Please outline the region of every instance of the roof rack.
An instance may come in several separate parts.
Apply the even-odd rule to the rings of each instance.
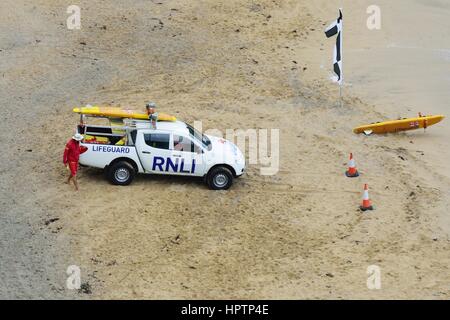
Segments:
[[[97,135],[112,137],[122,137],[127,133],[109,133],[103,132],[89,131],[89,129],[94,128],[98,128],[103,129],[103,128],[107,129],[111,129],[111,131],[116,130],[122,130],[126,132],[130,130],[133,130],[134,128],[126,126],[111,126],[91,125],[85,125],[85,130],[83,134],[96,136]]]
[[[124,125],[127,126],[135,128],[147,128],[156,129],[156,123],[152,123],[150,120],[146,120],[130,119],[124,118],[123,121]]]
[[[157,127],[157,123],[154,123],[150,120],[137,119],[123,118],[122,119],[124,125],[122,126],[107,126],[86,124],[86,119],[87,117],[98,118],[113,119],[111,117],[94,115],[94,116],[82,114],[80,116],[80,123],[83,123],[90,127],[96,128],[103,128],[107,127],[112,129],[115,130],[123,130],[146,129],[156,129]]]

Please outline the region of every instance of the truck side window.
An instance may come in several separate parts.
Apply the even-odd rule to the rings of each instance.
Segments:
[[[201,148],[200,148],[196,145],[194,143],[190,138],[183,136],[175,135],[174,133],[173,139],[174,143],[173,150],[178,151],[191,152],[200,153],[202,152]]]
[[[151,147],[161,149],[169,149],[170,136],[169,134],[153,133],[151,134],[144,134],[144,139],[146,144]]]

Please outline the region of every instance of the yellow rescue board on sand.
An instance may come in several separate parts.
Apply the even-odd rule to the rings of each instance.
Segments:
[[[426,128],[442,121],[445,117],[441,115],[434,116],[424,116],[413,118],[405,118],[405,119],[380,122],[368,125],[364,125],[356,128],[352,131],[357,134],[365,133],[372,134],[372,133],[376,134],[393,133],[397,132],[404,131],[414,130],[422,128]]]
[[[129,109],[125,109],[117,107],[107,107],[91,106],[86,107],[74,108],[73,112],[85,115],[96,116],[100,117],[123,118],[133,119],[148,120],[148,117],[147,113],[142,111]],[[158,121],[176,121],[176,117],[166,114],[162,113],[158,113]]]

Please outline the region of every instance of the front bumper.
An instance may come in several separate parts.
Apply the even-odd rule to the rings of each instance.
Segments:
[[[245,172],[246,168],[245,164],[245,160],[244,162],[237,162],[234,167],[235,173],[236,173],[236,177],[242,176]]]

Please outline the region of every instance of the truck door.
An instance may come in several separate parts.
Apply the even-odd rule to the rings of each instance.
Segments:
[[[171,141],[171,134],[168,132],[161,132],[153,130],[148,131],[139,131],[137,135],[136,145],[142,165],[145,171],[160,174],[164,173],[173,174],[173,172],[167,172],[167,159],[172,158]]]
[[[173,158],[178,159],[179,168],[178,173],[184,175],[203,176],[205,173],[205,169],[206,167],[204,159],[204,152],[201,146],[198,144],[191,138],[187,136],[179,134],[172,134],[172,140]]]

